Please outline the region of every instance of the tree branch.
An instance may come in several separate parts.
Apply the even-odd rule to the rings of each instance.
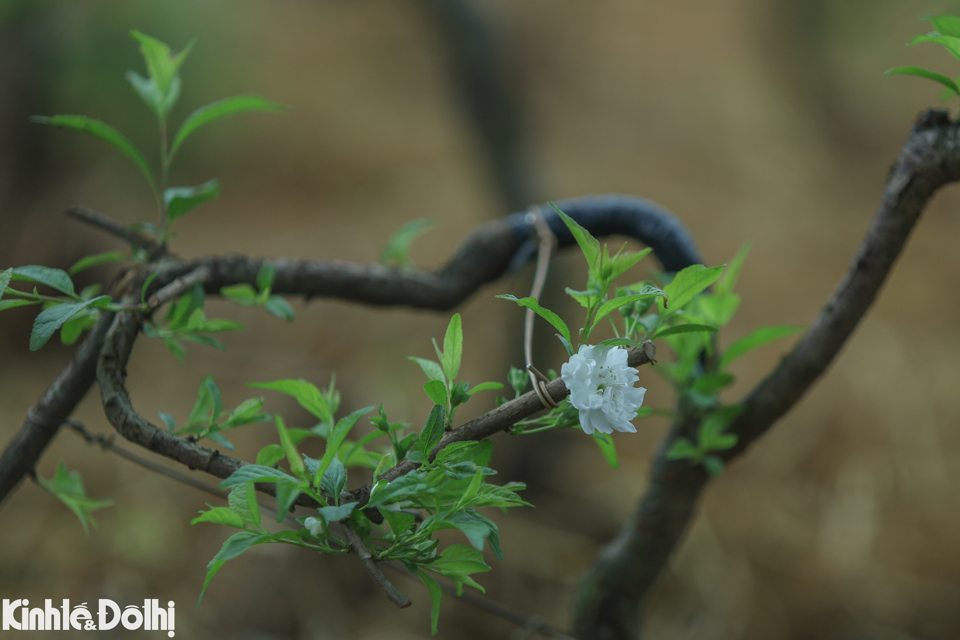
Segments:
[[[151,260],[164,252],[163,246],[157,243],[153,239],[146,235],[132,230],[110,217],[82,205],[77,205],[65,211],[64,215],[91,226],[123,240],[132,245],[148,252]]]
[[[726,460],[737,458],[791,409],[830,365],[875,298],[927,202],[940,186],[960,179],[960,129],[943,110],[929,110],[919,117],[888,177],[880,205],[849,270],[812,326],[781,364],[743,400],[744,411],[728,430],[739,437],[738,446],[723,453]],[[652,466],[647,491],[616,539],[606,547],[580,586],[574,614],[574,632],[581,640],[635,638],[640,634],[639,608],[655,579],[660,574],[693,517],[698,499],[709,479],[701,466],[666,459],[666,453],[678,437],[688,437],[697,428],[697,421],[681,414],[656,455]]]

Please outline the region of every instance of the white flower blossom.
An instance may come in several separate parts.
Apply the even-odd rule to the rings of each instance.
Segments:
[[[595,431],[606,434],[616,431],[625,432],[637,432],[631,422],[636,416],[644,398],[646,389],[633,386],[638,380],[637,370],[627,365],[627,350],[621,347],[582,345],[579,349],[561,369],[561,377],[570,391],[570,404],[579,410],[580,423],[585,433],[591,434]]]

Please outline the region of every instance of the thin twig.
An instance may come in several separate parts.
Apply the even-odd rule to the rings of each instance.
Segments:
[[[540,205],[535,205],[527,215],[527,222],[535,231],[538,238],[537,260],[535,274],[530,296],[539,301],[545,282],[548,270],[551,251],[557,244],[556,236],[552,233],[544,220]],[[532,349],[535,313],[532,308],[527,308],[525,315],[524,328],[524,354],[526,367],[531,385],[545,409],[550,409],[558,406],[546,392],[545,387],[545,382],[536,375],[532,355]]]
[[[151,309],[155,309],[166,302],[180,295],[198,283],[203,283],[211,277],[211,270],[207,265],[202,265],[191,272],[174,280],[161,288],[149,298],[148,305]]]
[[[401,608],[406,608],[412,604],[388,579],[373,560],[369,550],[357,534],[348,524],[341,522],[341,527],[348,545],[377,584],[383,589],[389,600]]]
[[[64,212],[66,216],[94,227],[109,234],[119,238],[135,246],[148,252],[151,260],[163,253],[163,247],[151,238],[145,235],[132,230],[106,215],[82,205],[77,205]]]

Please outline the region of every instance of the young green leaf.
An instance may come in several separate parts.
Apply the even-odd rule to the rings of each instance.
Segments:
[[[409,255],[409,249],[416,238],[435,226],[436,218],[422,218],[405,223],[391,238],[379,257],[379,262],[389,266],[402,267],[411,266],[411,261]]]
[[[569,344],[571,340],[571,335],[570,330],[564,321],[555,313],[547,309],[541,307],[535,297],[527,297],[519,299],[512,295],[499,295],[495,297],[507,300],[514,301],[519,305],[531,309],[551,324]]]
[[[447,391],[445,386],[442,382],[435,380],[431,380],[424,384],[424,390],[429,398],[437,405],[445,406],[447,403]]]
[[[471,396],[481,391],[492,390],[498,390],[503,388],[504,386],[502,383],[489,381],[487,382],[481,383],[474,387],[469,390],[469,395]]]
[[[257,455],[255,464],[264,466],[271,467],[281,460],[285,458],[285,452],[281,444],[272,443],[261,449]]]
[[[417,574],[423,583],[427,587],[431,600],[431,631],[432,635],[436,635],[438,627],[438,623],[442,594],[441,588],[437,581],[421,570],[417,570]]]
[[[677,334],[699,332],[716,333],[718,329],[709,325],[689,323],[671,326],[662,328],[650,338],[651,340]]]
[[[338,522],[349,517],[357,506],[359,502],[351,502],[340,506],[334,506],[322,507],[317,510],[319,514],[327,524],[334,522]]]
[[[599,266],[600,248],[599,241],[591,235],[588,231],[562,211],[552,202],[550,202],[551,207],[556,211],[570,231],[577,242],[580,246],[588,264],[591,274],[598,275],[595,272]]]
[[[240,529],[244,529],[244,522],[240,515],[228,507],[214,507],[207,505],[210,509],[206,511],[201,511],[199,515],[190,521],[191,525],[203,522],[209,522],[228,526]]]
[[[737,359],[750,351],[774,341],[803,331],[806,327],[800,326],[781,325],[777,326],[762,327],[735,341],[723,352],[720,361],[721,368],[726,368]]]
[[[941,15],[939,16],[925,16],[925,18],[931,22],[938,33],[945,36],[960,37],[960,18],[953,15]]]
[[[237,533],[226,540],[219,551],[207,566],[207,572],[198,602],[198,605],[213,578],[227,561],[237,557],[254,545],[271,540],[271,534],[260,534],[246,531]]]
[[[688,440],[684,438],[678,438],[673,444],[666,454],[667,459],[671,460],[690,459],[699,459],[702,454],[701,450]]]
[[[252,286],[246,283],[226,286],[221,288],[220,293],[222,296],[238,304],[245,306],[250,306],[254,304],[257,298],[257,292]]]
[[[411,473],[387,483],[382,481],[377,482],[371,491],[370,498],[366,506],[368,508],[399,501],[400,499],[410,495],[435,492],[434,488],[425,480],[423,474],[417,473]]]
[[[642,300],[649,300],[655,298],[666,300],[667,294],[663,291],[655,287],[646,284],[640,293],[615,298],[606,302],[599,307],[595,316],[595,323],[599,323],[600,320],[619,308],[629,305]]]
[[[486,564],[480,551],[462,544],[455,544],[445,549],[435,561],[429,566],[430,570],[436,571],[442,575],[459,574],[467,574],[490,571],[490,567]]]
[[[692,265],[677,273],[671,283],[665,286],[663,290],[669,298],[670,309],[679,310],[692,300],[695,296],[718,280],[723,272],[723,265],[706,269],[703,265]],[[661,309],[666,308],[661,302]]]
[[[332,430],[328,439],[326,449],[314,478],[314,484],[319,485],[324,473],[329,466],[344,440],[358,420],[364,415],[374,409],[371,405],[357,410],[338,421]]]
[[[259,111],[270,112],[279,112],[286,111],[285,107],[256,96],[249,95],[227,98],[204,106],[191,113],[182,124],[174,137],[169,156],[171,159],[186,139],[199,128],[224,116],[245,112]]]
[[[277,482],[282,478],[286,478],[294,481],[298,480],[285,472],[275,468],[256,464],[248,464],[242,466],[221,482],[219,486],[223,489],[228,489],[238,485],[251,481],[256,483],[265,482]]]
[[[157,90],[161,96],[166,96],[180,68],[193,45],[192,41],[178,55],[172,55],[169,46],[161,41],[136,30],[131,30],[130,35],[139,42],[141,53],[146,63],[149,75],[155,83]]]
[[[28,266],[12,268],[11,281],[27,281],[42,284],[52,288],[71,297],[76,298],[73,282],[68,274],[62,270],[38,265],[32,265]]]
[[[274,390],[295,398],[300,406],[325,423],[331,423],[336,409],[332,409],[328,400],[316,386],[302,379],[298,380],[289,379],[272,382],[247,384],[247,386]]]
[[[275,295],[270,295],[264,303],[263,307],[265,311],[276,317],[282,318],[289,322],[293,321],[295,316],[294,310],[288,302],[282,297]]]
[[[9,268],[4,271],[0,272],[0,298],[2,298],[11,280],[13,272],[13,268]]]
[[[715,295],[722,296],[732,294],[737,283],[744,262],[749,253],[751,246],[751,242],[745,242],[738,252],[730,261],[727,265],[721,277],[717,280],[715,288]]]
[[[304,478],[305,466],[285,427],[284,421],[280,415],[275,415],[275,422],[279,437],[281,446],[282,446],[289,466],[292,473],[299,478]]]
[[[443,355],[441,361],[446,378],[452,383],[459,372],[462,356],[463,339],[461,317],[459,313],[453,315],[448,325],[444,339]]]
[[[156,183],[152,172],[142,153],[122,134],[112,127],[100,121],[81,115],[57,115],[53,116],[32,116],[29,121],[37,123],[85,132],[106,142],[114,147],[135,164],[147,180],[152,189],[156,190]]]
[[[596,432],[593,435],[595,441],[609,466],[614,469],[618,468],[618,462],[615,445],[613,438],[609,435]]]
[[[289,512],[293,504],[301,492],[301,482],[288,478],[282,478],[278,480],[276,488],[276,497],[277,507],[276,520],[278,523],[283,522],[286,516]]]
[[[87,496],[80,474],[76,472],[70,472],[61,461],[53,478],[48,480],[37,475],[38,484],[67,506],[79,519],[85,532],[89,535],[89,525],[97,526],[96,520],[92,517],[92,512],[112,505],[113,501],[109,499],[97,499]]]
[[[30,339],[30,350],[35,351],[43,347],[57,330],[73,316],[90,306],[98,300],[109,297],[102,296],[83,302],[57,304],[42,311],[35,319]]]
[[[167,211],[170,224],[202,203],[219,197],[220,184],[216,178],[195,187],[171,187],[164,190],[163,201]]]
[[[252,524],[256,527],[260,527],[261,517],[255,489],[253,481],[233,486],[228,495],[228,507],[238,515],[244,523],[248,523]]]
[[[419,452],[425,457],[429,457],[430,452],[441,439],[444,432],[445,410],[443,405],[435,404],[428,417],[420,433],[415,445],[415,450]]]
[[[79,272],[98,265],[122,261],[130,259],[129,253],[118,251],[109,251],[84,257],[71,266],[69,270],[69,275],[74,275]]]
[[[914,40],[909,43],[910,45],[927,42],[939,44],[943,46],[954,58],[960,60],[960,38],[952,36],[932,34],[933,35],[925,35],[917,36]]]
[[[923,68],[911,66],[903,66],[887,70],[884,74],[885,76],[898,75],[912,75],[932,80],[944,86],[951,93],[956,96],[960,96],[960,87],[950,78],[944,75]]]
[[[339,504],[339,498],[340,494],[347,482],[347,471],[344,465],[339,458],[334,457],[323,476],[319,485],[333,498],[335,504]]]
[[[446,384],[446,380],[441,366],[437,363],[431,360],[410,356],[408,359],[417,363],[421,368],[429,380],[434,380]]]
[[[386,508],[380,507],[379,511],[387,521],[394,535],[398,537],[410,529],[416,519],[414,515]]]

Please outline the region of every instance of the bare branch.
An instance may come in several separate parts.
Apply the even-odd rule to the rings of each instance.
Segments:
[[[412,604],[388,579],[373,560],[369,550],[353,529],[345,523],[341,523],[341,527],[349,547],[359,559],[361,563],[374,580],[385,592],[389,600],[401,608],[406,608]]]
[[[830,365],[875,298],[927,202],[939,187],[960,179],[960,129],[943,110],[930,110],[919,117],[888,177],[882,201],[849,270],[812,326],[782,363],[744,399],[744,413],[727,430],[740,438],[737,446],[724,454],[725,460],[735,459],[791,409]],[[666,453],[677,438],[690,436],[697,427],[697,421],[681,412],[652,464],[647,492],[617,538],[605,548],[580,587],[574,619],[575,635],[585,640],[638,637],[640,626],[638,610],[652,583],[662,571],[691,520],[708,478],[702,467],[683,461],[666,460]]]
[[[112,314],[102,311],[98,321],[85,337],[70,361],[30,410],[22,426],[0,456],[0,505],[5,500],[26,473],[33,469],[42,452],[56,434],[61,424],[66,420],[89,389],[95,379],[97,358],[103,338],[112,321]]]
[[[170,284],[165,285],[149,298],[148,305],[151,309],[155,309],[165,303],[180,295],[198,283],[202,283],[209,279],[211,275],[210,269],[203,265],[182,277],[175,278]]]
[[[151,260],[164,252],[164,248],[147,235],[132,230],[110,217],[82,205],[77,205],[64,212],[65,215],[119,238],[134,246],[147,251]]]

